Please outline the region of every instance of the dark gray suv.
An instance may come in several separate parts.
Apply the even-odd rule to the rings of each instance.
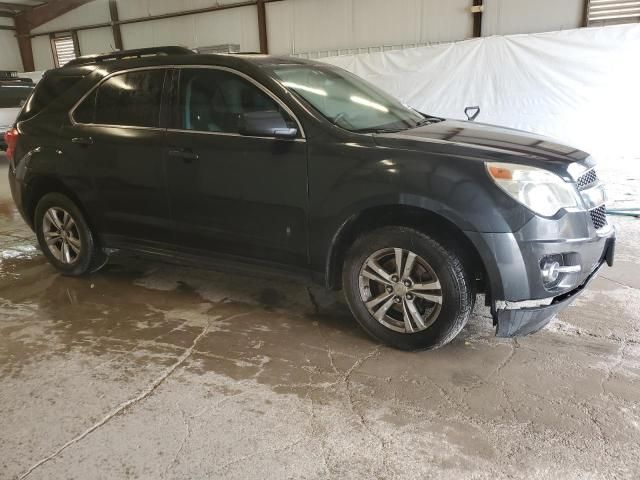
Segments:
[[[342,288],[355,318],[370,335],[391,346],[409,350],[439,347],[454,338],[469,319],[477,293],[484,293],[499,336],[525,335],[539,330],[581,292],[605,262],[612,265],[615,235],[605,216],[605,193],[589,154],[536,135],[488,125],[439,118],[414,111],[354,75],[323,63],[258,55],[199,55],[176,46],[82,58],[46,73],[7,136],[11,188],[16,203],[51,263],[64,274],[77,275],[98,271],[114,248],[245,271],[275,271],[317,281],[332,289]]]

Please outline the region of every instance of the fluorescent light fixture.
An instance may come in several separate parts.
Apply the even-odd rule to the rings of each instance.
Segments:
[[[310,87],[292,82],[285,82],[282,84],[286,87],[291,88],[295,90],[302,90],[314,94],[321,96],[327,97],[328,95],[326,91],[322,89]]]
[[[387,113],[390,111],[386,107],[378,103],[361,97],[355,96],[351,96],[350,99],[352,102],[360,104],[377,110],[383,112]]]
[[[111,77],[107,82],[112,84],[117,88],[121,90],[125,90],[130,91],[134,90],[134,87],[126,82],[122,77],[122,75],[116,75],[118,76]]]

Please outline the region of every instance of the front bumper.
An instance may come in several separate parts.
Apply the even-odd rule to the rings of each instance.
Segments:
[[[497,322],[496,337],[509,337],[522,336],[534,333],[545,327],[557,314],[569,306],[585,289],[596,276],[605,263],[612,267],[615,251],[615,235],[606,240],[604,252],[598,265],[581,285],[571,291],[553,298],[550,304],[546,306],[530,308],[511,309],[505,308],[496,310],[493,315]]]
[[[518,232],[510,233],[492,233],[466,232],[479,253],[485,268],[486,277],[487,303],[490,307],[498,335],[503,337],[525,335],[540,330],[560,311],[568,306],[587,285],[604,263],[612,264],[615,245],[615,231],[610,225],[596,231],[586,212],[574,212],[557,219],[543,219],[537,216]],[[564,275],[564,280],[553,287],[545,286],[541,273],[542,260],[551,256],[561,256],[572,266],[579,266],[579,272]]]

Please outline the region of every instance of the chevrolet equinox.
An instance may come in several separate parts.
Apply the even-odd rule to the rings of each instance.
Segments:
[[[353,74],[324,63],[263,55],[201,55],[180,47],[162,47],[79,58],[44,75],[6,136],[11,193],[24,219],[35,232],[44,255],[63,274],[80,275],[100,269],[111,252],[120,249],[251,272],[266,271],[300,275],[334,289],[343,289],[350,309],[365,331],[383,343],[405,350],[437,348],[453,339],[468,321],[478,293],[483,293],[499,337],[521,336],[537,331],[575,299],[604,263],[613,263],[615,232],[605,216],[605,193],[589,154],[546,138],[506,128],[425,115],[404,105]]]

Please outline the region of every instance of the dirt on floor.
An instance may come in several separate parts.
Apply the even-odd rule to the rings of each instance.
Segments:
[[[340,295],[296,284],[161,264],[119,255],[99,274],[80,279],[58,276],[35,247],[34,237],[16,213],[6,187],[6,163],[1,163],[0,182],[0,478],[58,479],[351,478],[525,479],[547,478],[639,478],[640,466],[640,219],[612,219],[620,225],[616,267],[604,270],[586,293],[540,334],[518,339],[496,339],[489,315],[480,298],[469,325],[452,344],[433,352],[406,353],[380,346],[357,328]]]

